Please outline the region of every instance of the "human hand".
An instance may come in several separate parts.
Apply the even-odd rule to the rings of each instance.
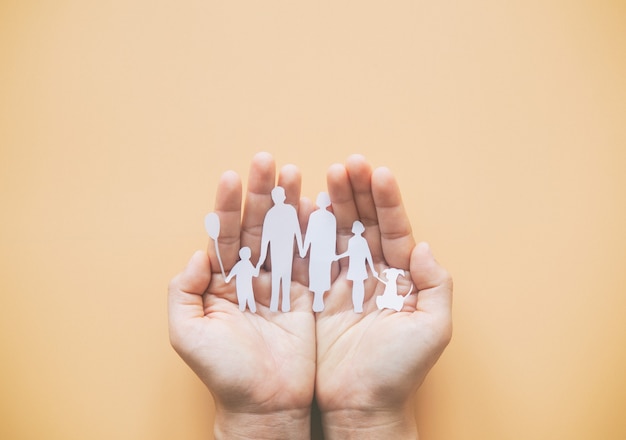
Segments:
[[[270,292],[270,273],[262,267],[258,278],[253,279],[257,313],[240,312],[237,304],[235,285],[225,283],[217,262],[215,250],[212,244],[207,252],[199,251],[194,254],[185,270],[171,281],[169,289],[169,323],[171,344],[211,391],[216,405],[215,438],[304,439],[309,437],[310,423],[310,408],[313,397],[315,373],[315,326],[311,296],[306,286],[307,271],[303,260],[294,258],[291,293],[291,312],[269,312]],[[260,234],[265,214],[272,205],[270,194],[275,185],[275,166],[272,157],[264,152],[254,156],[250,170],[246,200],[242,218],[242,186],[240,178],[233,172],[224,173],[219,183],[215,210],[221,219],[220,252],[227,273],[237,261],[239,249],[244,246],[250,247],[253,261],[259,258]],[[286,190],[287,202],[297,206],[300,190],[300,173],[294,166],[285,166],[279,174],[278,184]]]
[[[410,270],[410,280],[398,279],[399,293],[408,292],[411,281],[419,293],[408,296],[400,313],[376,308],[376,296],[382,294],[384,285],[371,277],[366,280],[363,313],[354,314],[351,300],[352,282],[346,279],[348,260],[340,261],[340,272],[326,298],[326,308],[316,316],[317,348],[316,397],[322,416],[322,422],[326,438],[415,439],[417,435],[413,404],[415,392],[450,340],[452,327],[451,320],[452,282],[450,276],[434,259],[426,243],[415,244],[396,181],[388,169],[380,168],[373,171],[363,157],[354,155],[350,157],[345,165],[334,165],[328,171],[328,188],[338,228],[338,250],[346,249],[353,222],[358,219],[366,226],[365,233],[378,274],[388,267]]]

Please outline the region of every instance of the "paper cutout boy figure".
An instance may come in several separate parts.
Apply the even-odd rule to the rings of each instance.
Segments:
[[[242,247],[239,252],[240,259],[233,267],[228,275],[225,279],[225,283],[229,283],[234,276],[236,276],[236,289],[238,302],[240,311],[244,312],[247,305],[252,313],[256,313],[256,307],[252,284],[252,278],[259,276],[259,269],[254,266],[250,261],[251,251],[249,247]]]
[[[290,292],[294,246],[294,238],[297,242],[299,254],[303,254],[302,236],[296,210],[293,206],[285,203],[286,198],[284,189],[277,185],[270,194],[275,205],[268,210],[264,219],[261,243],[261,251],[257,267],[257,271],[261,268],[267,256],[268,246],[270,251],[271,275],[271,286],[270,311],[278,311],[279,294],[282,290],[282,312],[290,312]]]
[[[320,192],[317,198],[316,203],[319,209],[315,210],[310,216],[304,242],[302,258],[310,248],[309,269],[309,290],[314,293],[313,312],[320,312],[324,310],[323,294],[331,288],[331,267],[332,263],[336,258],[336,219],[333,213],[327,210],[330,205],[330,199],[328,194],[324,192]]]
[[[364,280],[368,278],[367,267],[368,264],[374,276],[378,278],[378,274],[374,267],[371,253],[367,241],[362,235],[365,229],[362,223],[358,220],[353,223],[352,231],[355,235],[349,239],[347,251],[337,256],[337,260],[345,257],[349,257],[347,279],[353,281],[352,299],[355,313],[363,313],[364,291]]]

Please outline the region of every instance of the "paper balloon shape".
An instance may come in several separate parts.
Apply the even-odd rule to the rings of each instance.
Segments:
[[[222,274],[225,278],[226,277],[221,258],[219,250],[219,246],[218,239],[220,231],[220,221],[219,216],[213,212],[206,215],[204,220],[205,228],[210,238],[214,240],[216,253]]]

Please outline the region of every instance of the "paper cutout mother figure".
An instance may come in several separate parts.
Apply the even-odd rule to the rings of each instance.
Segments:
[[[271,282],[270,311],[278,311],[279,293],[282,292],[282,312],[290,312],[290,291],[295,238],[298,245],[299,255],[303,254],[302,236],[296,210],[293,206],[285,203],[286,196],[283,188],[277,185],[270,194],[275,205],[268,210],[264,219],[259,260],[257,265],[257,269],[261,268],[267,256],[268,246],[270,250]]]
[[[371,253],[367,241],[362,235],[365,229],[362,223],[358,220],[353,223],[352,231],[355,235],[349,239],[347,251],[337,256],[337,260],[345,257],[349,257],[347,279],[353,281],[352,299],[355,313],[363,313],[364,291],[364,280],[368,278],[367,269],[368,264],[374,276],[378,278],[378,274],[374,267]]]
[[[331,288],[331,266],[336,256],[336,220],[335,215],[326,209],[330,206],[330,199],[328,193],[322,192],[318,195],[316,203],[319,209],[315,210],[310,216],[304,242],[302,258],[310,248],[309,269],[309,290],[314,293],[313,312],[320,312],[324,310],[323,294]]]
[[[233,267],[228,275],[225,279],[225,283],[229,283],[234,276],[236,276],[236,289],[238,302],[240,311],[244,312],[247,305],[252,313],[256,313],[256,307],[253,290],[252,282],[252,278],[259,276],[259,269],[254,266],[250,261],[251,251],[249,247],[242,247],[239,252],[240,259]]]

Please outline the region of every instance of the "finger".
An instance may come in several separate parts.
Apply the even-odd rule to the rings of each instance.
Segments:
[[[359,220],[364,224],[365,228],[364,236],[366,237],[374,261],[379,262],[384,260],[382,248],[376,208],[372,192],[372,168],[363,155],[351,155],[346,162],[346,168],[349,177],[355,203],[358,213]]]
[[[241,237],[241,246],[246,246],[250,247],[252,254],[251,261],[256,262],[259,257],[263,224],[265,215],[272,205],[271,192],[275,185],[275,165],[274,160],[269,153],[259,153],[254,156],[251,165],[248,180],[248,184],[242,222]]]
[[[203,295],[207,288],[211,279],[211,265],[208,257],[206,253],[202,251],[197,251],[192,257],[185,269],[171,280],[168,290],[168,311],[170,323],[170,330],[176,330],[182,323],[195,318],[200,318],[204,316],[203,303]]]
[[[285,202],[297,209],[300,200],[301,182],[301,174],[298,168],[294,165],[285,165],[280,169],[277,185],[282,187],[285,191],[285,195],[286,197]]]
[[[219,250],[223,265],[226,272],[230,270],[237,260],[240,245],[242,186],[240,177],[234,171],[228,171],[221,176],[218,186],[216,197],[215,211],[219,217],[220,221],[220,233],[218,239]],[[211,268],[213,273],[220,273],[221,271],[217,257],[215,244],[214,240],[210,240],[207,253],[212,264]]]
[[[352,234],[351,232],[354,221],[358,219],[358,213],[354,199],[349,177],[345,166],[340,164],[334,164],[328,169],[327,176],[327,186],[332,205],[332,209],[337,221],[337,253],[340,254],[346,250],[348,241]],[[340,259],[340,267],[347,267],[347,259]]]
[[[372,178],[372,192],[378,219],[378,226],[380,230],[382,251],[386,261],[390,266],[402,269],[408,269],[410,256],[415,244],[410,223],[405,210],[398,185],[391,171],[387,168],[381,167],[373,171]]]
[[[435,318],[434,322],[440,323],[447,332],[451,331],[451,318],[452,296],[453,286],[452,279],[447,271],[437,263],[432,254],[429,245],[423,242],[415,247],[411,255],[410,271],[413,283],[418,291],[416,308],[418,312],[424,312]]]

